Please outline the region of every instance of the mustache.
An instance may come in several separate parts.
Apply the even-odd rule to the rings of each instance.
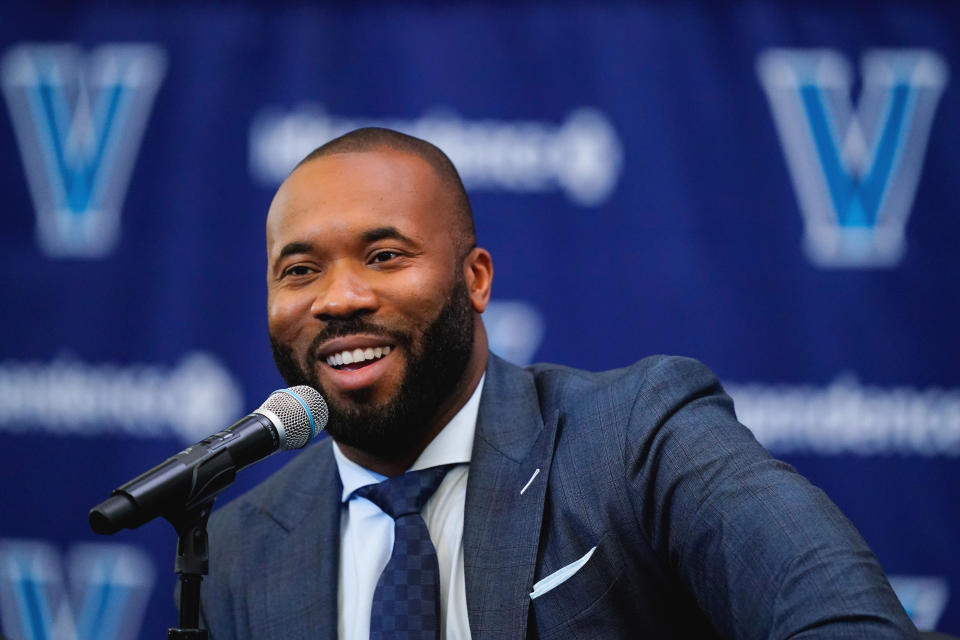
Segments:
[[[357,334],[364,334],[382,336],[390,338],[392,342],[398,346],[409,347],[413,340],[409,333],[401,331],[392,330],[376,323],[371,322],[359,316],[345,318],[334,318],[327,321],[325,327],[312,339],[307,355],[308,362],[312,365],[316,359],[316,354],[320,345],[332,339]]]

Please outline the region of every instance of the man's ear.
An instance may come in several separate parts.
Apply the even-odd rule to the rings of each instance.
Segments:
[[[488,251],[478,247],[474,247],[464,260],[464,277],[473,308],[477,313],[483,313],[489,301],[493,275],[492,259]]]

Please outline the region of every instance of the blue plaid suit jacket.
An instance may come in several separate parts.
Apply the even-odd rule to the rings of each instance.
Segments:
[[[870,550],[855,529],[824,494],[783,463],[772,459],[734,415],[732,403],[708,368],[690,359],[653,356],[623,369],[594,374],[551,364],[520,369],[490,354],[467,487],[463,544],[470,627],[474,639],[575,638],[918,638]],[[341,487],[329,440],[311,447],[261,485],[215,513],[211,520],[211,575],[203,584],[202,615],[215,640],[336,638]],[[588,561],[569,579],[535,599],[529,598],[534,584],[597,547]]]

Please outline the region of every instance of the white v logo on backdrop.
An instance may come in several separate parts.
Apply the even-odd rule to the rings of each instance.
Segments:
[[[60,556],[53,547],[43,542],[24,540],[2,540],[0,544],[0,618],[4,634],[19,640],[132,640],[137,637],[144,609],[154,583],[154,570],[150,561],[144,553],[132,547],[115,544],[85,544],[74,547],[68,557],[67,570],[70,580],[68,591]]]
[[[4,54],[0,76],[14,126],[37,215],[37,228],[39,244],[50,256],[90,258],[105,256],[114,246],[118,237],[120,211],[146,120],[165,71],[165,55],[157,46],[137,44],[107,44],[86,55],[70,44],[20,44]]]
[[[819,266],[861,268],[894,266],[903,257],[904,230],[913,202],[936,105],[947,80],[946,65],[937,54],[924,50],[872,50],[862,57],[862,91],[855,111],[852,98],[852,74],[846,60],[834,51],[773,49],[760,55],[757,72],[767,94],[805,221],[806,247],[810,259]]]

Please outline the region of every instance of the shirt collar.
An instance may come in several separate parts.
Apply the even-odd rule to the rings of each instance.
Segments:
[[[446,464],[469,463],[470,461],[480,402],[480,398],[485,378],[484,373],[470,398],[460,410],[429,444],[411,466],[409,470],[418,470]],[[333,452],[343,488],[341,499],[344,503],[358,487],[382,482],[387,477],[368,469],[348,459],[342,452],[336,442],[333,442]]]

